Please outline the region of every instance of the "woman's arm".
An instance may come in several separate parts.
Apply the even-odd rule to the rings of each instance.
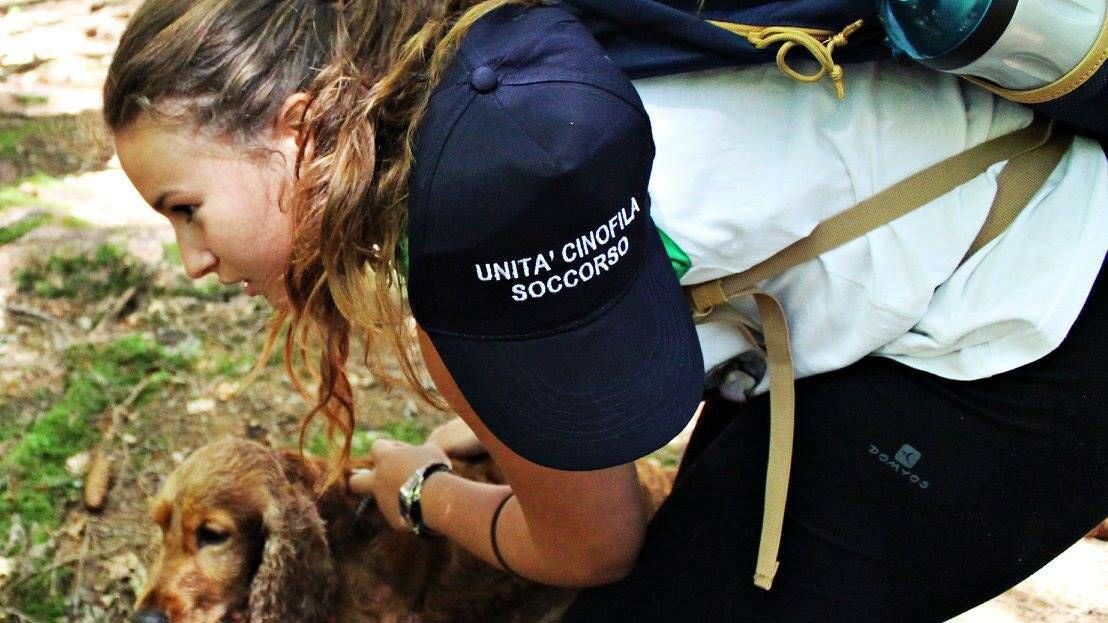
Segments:
[[[504,473],[515,494],[500,515],[497,532],[499,548],[506,562],[516,573],[539,582],[565,586],[587,586],[616,581],[630,570],[643,540],[647,519],[634,465],[627,464],[601,470],[581,472],[555,470],[534,464],[509,449],[488,430],[467,403],[423,330],[418,333],[425,363],[441,394],[472,429]],[[499,566],[492,551],[489,532],[492,515],[509,488],[477,483],[453,476],[436,475],[426,481],[423,496],[424,521],[429,527],[444,534],[493,565]]]

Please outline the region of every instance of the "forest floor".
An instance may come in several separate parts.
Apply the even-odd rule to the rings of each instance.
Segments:
[[[288,381],[279,357],[270,358],[253,384],[242,386],[243,375],[256,363],[270,314],[265,304],[211,279],[192,283],[185,278],[171,228],[131,188],[113,156],[111,143],[98,124],[99,91],[110,57],[135,0],[0,0],[0,623],[102,622],[126,620],[151,558],[156,529],[146,516],[146,501],[169,471],[194,449],[224,435],[263,439],[280,446],[295,446],[300,421],[308,406]],[[1108,620],[1108,543],[1085,538],[1038,573],[1001,596],[954,620],[960,623],[1090,622]],[[391,390],[356,362],[351,369],[360,404],[355,451],[364,452],[372,439],[382,435],[416,442],[447,416],[420,403],[409,391]],[[108,467],[111,478],[103,508],[93,512],[82,503],[82,490],[91,465]],[[310,430],[307,447],[318,452],[326,445],[322,431]],[[659,458],[671,463],[680,455],[672,449]]]

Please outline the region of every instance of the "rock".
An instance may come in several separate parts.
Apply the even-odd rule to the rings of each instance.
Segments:
[[[190,401],[186,406],[186,410],[188,414],[193,415],[210,412],[214,410],[215,406],[215,401],[211,399],[206,398]]]
[[[84,451],[67,458],[65,464],[66,470],[71,474],[78,477],[84,475],[87,471],[90,459],[90,452]]]
[[[0,587],[3,587],[12,576],[15,570],[15,560],[11,558],[0,557]]]

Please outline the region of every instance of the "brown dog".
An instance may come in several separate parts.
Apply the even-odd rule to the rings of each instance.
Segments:
[[[323,472],[323,461],[287,451],[275,451],[253,442],[228,439],[199,448],[171,474],[152,504],[152,519],[162,528],[162,551],[136,607],[133,623],[364,623],[503,622],[534,623],[556,621],[574,595],[573,590],[547,587],[509,576],[444,539],[425,539],[391,529],[374,506],[359,514],[359,502],[338,485],[317,496],[310,493]],[[637,466],[649,506],[654,510],[672,487],[673,472],[642,460]],[[471,459],[453,458],[455,470],[464,477],[487,482],[503,482],[488,456]]]

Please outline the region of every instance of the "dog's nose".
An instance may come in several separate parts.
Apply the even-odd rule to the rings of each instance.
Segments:
[[[131,623],[169,623],[169,618],[165,613],[154,610],[147,610],[136,613],[131,619]]]

